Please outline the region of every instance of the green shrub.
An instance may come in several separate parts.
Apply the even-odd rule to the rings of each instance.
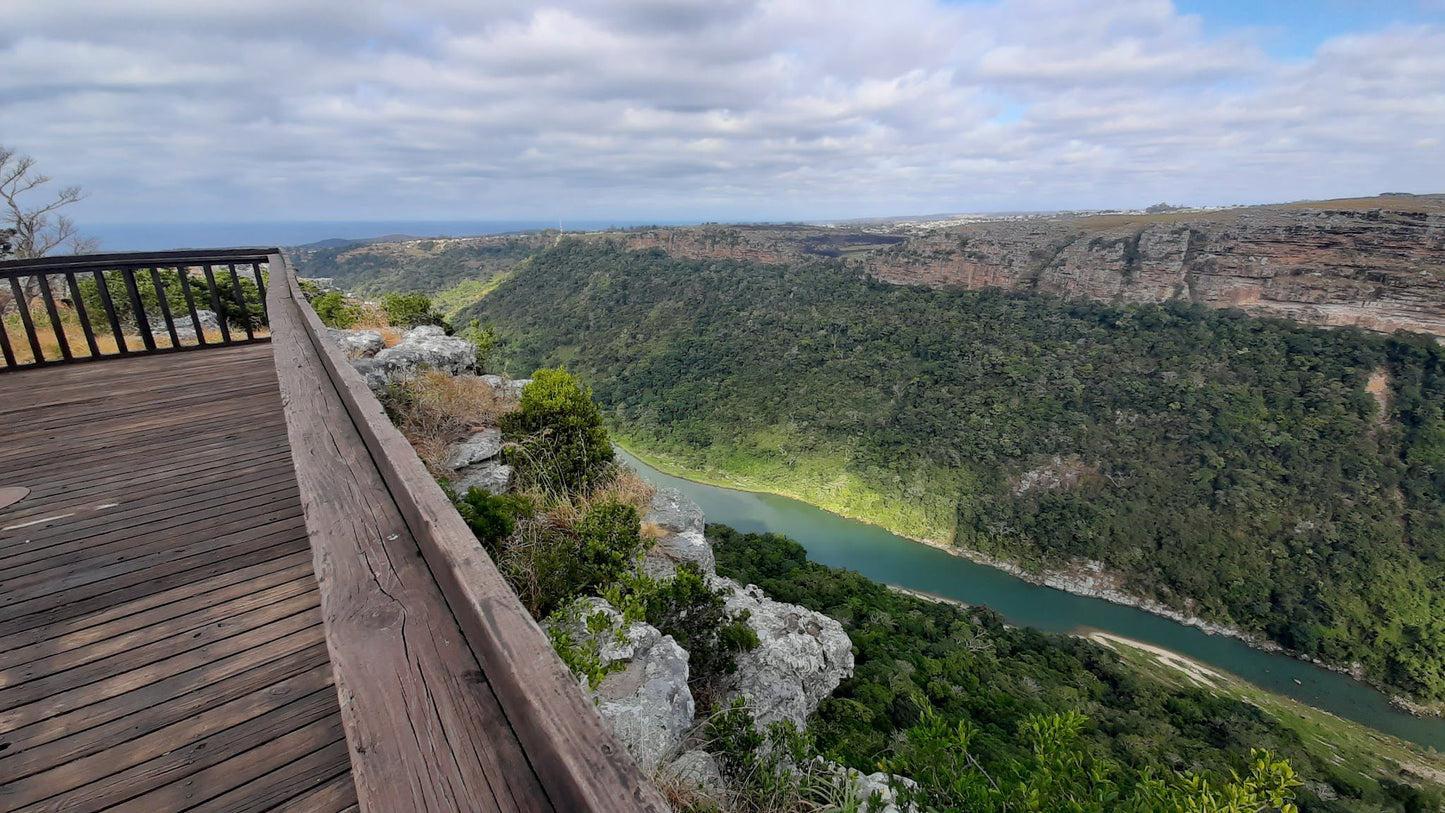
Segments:
[[[360,315],[360,308],[354,303],[350,301],[339,291],[331,291],[317,297],[311,301],[311,305],[323,323],[331,327],[345,330],[355,324]]]
[[[590,505],[577,522],[570,526],[546,520],[522,524],[513,535],[501,542],[495,555],[499,569],[535,618],[545,618],[573,597],[595,595],[601,587],[619,580],[635,563],[641,548],[639,513],[631,506],[610,501]]]
[[[631,575],[608,590],[605,597],[630,620],[644,620],[666,635],[670,635],[689,653],[689,685],[700,706],[707,708],[722,687],[724,678],[737,670],[736,655],[759,646],[757,634],[747,622],[749,617],[747,610],[737,614],[728,613],[725,607],[725,592],[711,590],[701,569],[696,563],[683,562],[672,579],[657,581],[639,573]]]
[[[433,325],[447,327],[445,319],[434,311],[429,297],[420,293],[387,293],[381,297],[380,305],[391,327],[412,328],[424,325]]]
[[[533,515],[535,507],[530,499],[523,495],[515,494],[494,495],[485,490],[473,487],[454,500],[461,516],[478,539],[494,556],[501,542],[511,535],[518,520]]]
[[[232,330],[244,330],[248,323],[253,329],[266,325],[267,321],[260,291],[253,279],[248,279],[245,271],[238,272],[238,280],[245,307],[236,302],[236,284],[228,271],[217,269],[213,274],[216,285],[216,302],[212,302],[209,287],[204,277],[186,274],[185,279],[194,306],[199,310],[215,310]],[[149,321],[163,317],[160,305],[163,298],[178,328],[189,325],[189,309],[181,283],[181,273],[175,269],[160,269],[157,274],[161,281],[161,290],[157,289],[154,280],[149,273],[135,273],[135,283],[141,307]],[[77,282],[92,330],[109,334],[110,328],[99,283],[92,277],[82,277]],[[122,274],[117,272],[104,273],[106,289],[121,325],[136,327],[135,308]],[[262,282],[268,282],[269,274],[262,272]]]
[[[637,509],[630,505],[614,502],[603,502],[590,505],[573,529],[581,545],[576,565],[579,586],[591,587],[615,581],[633,564],[641,548],[640,519]]]
[[[820,808],[804,800],[825,789],[817,786],[838,784],[832,777],[812,777],[807,770],[819,754],[811,737],[806,731],[800,731],[789,721],[775,722],[760,733],[744,699],[739,696],[727,707],[715,707],[705,727],[705,747],[716,759],[721,773],[738,797],[737,809],[772,811]]]
[[[601,646],[612,622],[607,613],[599,611],[593,612],[584,619],[580,616],[586,605],[580,601],[574,600],[564,605],[548,617],[545,627],[554,650],[573,674],[586,679],[590,688],[595,690],[607,675],[625,668],[625,661],[616,661],[603,665],[601,654]],[[581,641],[576,640],[571,630],[578,625],[581,621],[585,628],[585,633]],[[614,630],[611,634],[621,639],[623,630]]]
[[[472,320],[467,327],[461,330],[457,335],[473,344],[476,350],[476,365],[478,369],[485,370],[497,348],[498,338],[494,329],[490,327],[481,327],[479,320]]]
[[[500,422],[504,437],[511,442],[502,452],[503,460],[514,468],[520,481],[555,495],[579,494],[598,483],[615,457],[599,411],[591,397],[591,391],[582,387],[574,376],[561,369],[540,369],[535,372],[532,381],[523,390],[518,410],[503,416]]]

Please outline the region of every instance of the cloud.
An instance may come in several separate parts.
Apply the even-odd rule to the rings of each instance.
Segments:
[[[50,175],[91,191],[84,215],[94,219],[601,218],[799,218],[910,212],[1266,201],[1325,195],[1445,189],[1445,160],[1433,145],[1445,126],[1445,28],[1426,17],[1328,40],[1304,60],[1273,60],[1247,30],[1206,35],[1200,16],[1181,14],[1169,0],[1002,0],[966,3],[896,0],[884,6],[856,0],[582,0],[547,2],[251,0],[207,5],[183,0],[10,0],[0,45],[0,141],[36,156]]]

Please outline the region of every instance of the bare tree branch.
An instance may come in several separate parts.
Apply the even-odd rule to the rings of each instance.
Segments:
[[[4,203],[0,215],[0,257],[9,256],[25,259],[41,256],[67,242],[78,253],[85,249],[94,250],[95,243],[81,238],[71,218],[56,214],[57,210],[82,200],[84,196],[80,186],[62,188],[51,200],[27,206],[22,198],[51,180],[35,170],[35,161],[28,156],[20,156],[13,150],[0,145],[0,203]]]

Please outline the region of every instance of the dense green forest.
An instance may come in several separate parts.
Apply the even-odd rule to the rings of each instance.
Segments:
[[[1304,783],[1297,793],[1301,809],[1308,811],[1438,810],[1442,800],[1437,789],[1423,790],[1394,779],[1364,775],[1371,756],[1285,726],[1254,705],[1190,684],[1171,686],[1142,674],[1113,653],[1086,640],[1007,626],[988,608],[963,608],[904,595],[854,573],[809,562],[801,545],[779,535],[742,534],[720,525],[708,527],[720,574],[758,585],[773,598],[818,610],[842,622],[856,649],[856,671],[820,707],[808,729],[821,753],[866,772],[882,763],[923,783],[917,800],[932,809],[1024,810],[1032,807],[988,804],[989,798],[1009,796],[1010,787],[1033,786],[1043,773],[1028,734],[1040,718],[1072,720],[1072,732],[1052,732],[1055,739],[1075,737],[1084,768],[1069,787],[1045,791],[1052,802],[1042,809],[1094,809],[1063,804],[1065,790],[1083,797],[1107,783],[1116,795],[1100,809],[1126,809],[1142,784],[1161,770],[1202,773],[1217,777],[1248,773],[1253,748],[1286,758]],[[1137,809],[1171,810],[1176,808],[1143,806]]]
[[[462,316],[497,328],[509,373],[565,364],[592,385],[616,434],[639,449],[715,478],[786,493],[908,533],[1046,568],[1095,559],[1124,576],[1127,589],[1208,619],[1231,623],[1335,664],[1360,663],[1373,678],[1429,700],[1445,696],[1445,353],[1433,339],[1313,328],[1180,304],[1114,306],[1028,294],[924,290],[875,283],[841,261],[785,266],[673,259],[660,252],[627,252],[602,242],[567,241],[539,255]]]
[[[336,287],[362,296],[373,296],[388,292],[407,293],[412,292],[437,293],[466,281],[480,282],[507,271],[540,248],[546,240],[537,234],[479,239],[444,239],[327,247],[297,253],[294,258],[299,276],[332,278]]]

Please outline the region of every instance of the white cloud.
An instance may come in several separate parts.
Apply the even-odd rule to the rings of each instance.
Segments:
[[[0,51],[0,141],[35,156],[53,177],[89,188],[86,215],[96,219],[475,218],[780,218],[906,212],[1276,200],[1318,195],[1445,189],[1445,160],[1433,145],[1445,126],[1445,27],[1417,24],[1336,38],[1304,61],[1273,62],[1248,35],[1209,37],[1197,17],[1180,14],[1169,0],[1005,0],[960,4],[905,0],[881,4],[848,0],[659,0],[544,2],[249,0],[243,3],[10,0]]]

